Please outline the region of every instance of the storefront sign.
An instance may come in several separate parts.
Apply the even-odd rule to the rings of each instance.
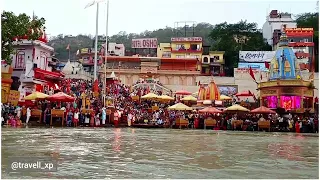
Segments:
[[[17,106],[20,96],[20,92],[15,90],[10,90],[8,98],[8,103],[10,103],[14,105],[15,106]]]
[[[239,51],[239,62],[259,62],[261,63],[266,62],[271,62],[272,59],[275,55],[275,51]]]
[[[286,28],[286,31],[313,31],[313,28]]]
[[[132,48],[137,48],[144,49],[142,48],[148,49],[152,49],[150,48],[156,49],[158,45],[158,43],[157,38],[144,38],[142,39],[132,39]]]
[[[176,38],[171,38],[171,41],[174,42],[202,42],[202,37],[180,37],[182,38],[178,37]]]

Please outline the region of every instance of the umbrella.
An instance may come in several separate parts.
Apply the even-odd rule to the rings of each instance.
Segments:
[[[178,92],[177,90],[175,94],[182,95],[191,95],[192,93],[188,91],[184,90],[179,90]]]
[[[162,95],[158,97],[159,99],[166,100],[174,100],[174,98],[167,95]]]
[[[192,107],[190,107],[182,103],[178,103],[172,106],[168,107],[169,110],[193,110]]]
[[[235,96],[239,97],[243,96],[244,97],[252,96],[254,95],[250,92],[252,91],[247,90],[249,91],[238,92],[240,93],[235,94]]]
[[[213,107],[207,107],[201,110],[198,111],[201,113],[213,113],[211,114],[217,113],[221,113],[223,112]]]
[[[197,101],[197,98],[194,97],[190,95],[188,96],[187,96],[181,99],[183,101]]]
[[[149,93],[141,97],[143,99],[154,99],[160,97],[153,93]]]
[[[39,92],[35,91],[37,92],[34,92],[31,94],[25,97],[24,100],[30,100],[43,99],[47,98],[49,95]]]
[[[250,111],[251,113],[262,114],[276,114],[276,112],[266,107],[262,106],[260,107]]]
[[[232,98],[228,96],[224,95],[220,95],[220,100],[232,100]]]
[[[52,95],[48,97],[47,96],[47,100],[55,102],[72,102],[76,99],[75,98],[66,94],[62,92],[58,92],[58,93]]]
[[[234,105],[229,107],[224,110],[226,112],[237,112],[238,111],[249,112],[250,110],[237,104]]]

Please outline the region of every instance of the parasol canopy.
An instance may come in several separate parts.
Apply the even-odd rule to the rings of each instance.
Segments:
[[[168,107],[169,110],[193,110],[192,107],[190,107],[182,103],[178,103],[172,106]]]
[[[220,95],[220,100],[232,100],[232,98],[228,96],[224,95]]]
[[[167,95],[162,95],[158,97],[159,99],[166,100],[174,100],[174,98]]]
[[[192,93],[188,91],[184,90],[179,90],[178,92],[177,90],[175,94],[182,95],[191,95]]]
[[[250,90],[246,91],[240,92],[236,94],[234,95],[238,97],[243,97],[254,96],[251,92]]]
[[[47,100],[54,102],[72,102],[76,99],[75,98],[66,94],[62,92],[59,92],[57,93],[47,97]]]
[[[153,93],[149,93],[141,97],[143,99],[155,99],[160,97]]]
[[[237,104],[234,105],[229,107],[224,110],[226,112],[235,112],[240,111],[245,112],[249,112],[250,110]]]
[[[49,95],[36,91],[37,92],[34,92],[31,94],[25,97],[24,100],[30,100],[43,99],[47,98]]]
[[[213,113],[211,114],[217,113],[221,113],[223,112],[219,110],[214,107],[207,107],[201,110],[198,111],[201,113]]]
[[[262,106],[260,107],[250,111],[251,113],[262,114],[276,114],[276,112],[264,106]]]
[[[194,97],[190,95],[188,96],[187,96],[181,99],[183,101],[197,101],[197,98]]]

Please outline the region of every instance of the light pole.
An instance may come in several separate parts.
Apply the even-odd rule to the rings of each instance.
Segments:
[[[88,3],[85,7],[85,9],[92,6],[92,5],[97,4],[96,17],[96,26],[95,43],[95,49],[94,66],[94,82],[97,78],[97,63],[98,53],[97,55],[98,51],[98,24],[99,8],[99,3],[105,1],[103,0],[93,0],[92,2]]]
[[[105,56],[104,71],[104,98],[103,97],[104,101],[104,108],[106,105],[105,99],[106,97],[106,86],[107,70],[107,64],[108,48],[108,27],[109,11],[109,0],[107,0],[107,8],[106,23],[106,35],[105,50]]]

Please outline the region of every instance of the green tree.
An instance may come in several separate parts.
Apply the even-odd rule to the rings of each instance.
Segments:
[[[239,58],[238,59],[238,55],[239,51],[267,51],[272,50],[272,47],[266,43],[265,38],[264,40],[262,34],[257,28],[257,23],[248,23],[245,21],[241,21],[234,24],[229,24],[226,22],[215,25],[215,26],[209,35],[213,43],[211,45],[212,50],[225,51],[225,59],[226,75],[233,76],[233,68],[237,67]]]
[[[296,17],[297,27],[302,28],[313,28],[314,30],[314,34],[313,38],[315,55],[315,71],[318,72],[319,72],[319,59],[318,54],[319,54],[318,50],[319,46],[319,13],[317,12],[315,13],[307,13],[301,14]]]
[[[6,61],[9,64],[11,64],[12,60],[11,56],[14,52],[13,46],[14,38],[19,37],[27,36],[29,40],[36,40],[42,35],[39,29],[43,27],[45,23],[45,19],[43,18],[33,17],[32,19],[24,13],[22,14],[16,15],[12,12],[3,11],[1,15],[1,43],[2,47],[1,52],[2,59]]]

